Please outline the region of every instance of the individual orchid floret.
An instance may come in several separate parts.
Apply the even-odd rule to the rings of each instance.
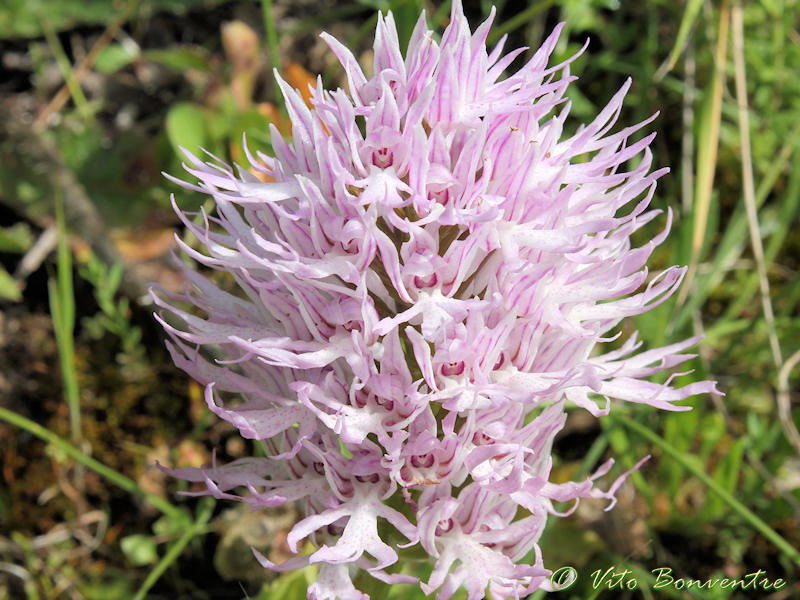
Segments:
[[[548,518],[568,515],[581,499],[601,499],[610,507],[628,472],[603,485],[614,461],[602,463],[588,479],[565,483],[551,482],[553,441],[565,425],[568,404],[601,418],[618,401],[632,402],[672,411],[689,410],[680,402],[695,394],[718,393],[712,381],[674,386],[674,374],[657,384],[647,378],[686,362],[698,337],[643,352],[635,333],[608,351],[602,345],[618,339],[621,320],[655,308],[677,290],[685,271],[674,266],[652,277],[645,266],[654,249],[666,239],[671,222],[651,241],[633,248],[630,237],[660,214],[648,208],[663,169],[652,171],[651,134],[631,142],[650,121],[614,131],[629,80],[592,122],[567,135],[569,62],[549,66],[561,25],[516,73],[503,74],[523,50],[503,54],[503,41],[489,51],[485,45],[495,12],[472,33],[458,1],[439,43],[420,16],[403,57],[391,13],[378,19],[371,76],[364,73],[354,55],[332,36],[322,35],[345,69],[349,91],[312,88],[310,105],[278,77],[293,128],[289,141],[271,128],[273,156],[247,153],[251,165],[236,170],[215,159],[208,162],[187,151],[186,169],[196,180],[183,186],[214,198],[214,214],[176,212],[204,250],[178,239],[181,248],[204,269],[184,268],[186,283],[183,293],[153,292],[174,362],[204,386],[208,408],[262,448],[265,455],[202,468],[168,471],[195,484],[190,493],[248,503],[254,510],[297,502],[304,515],[288,535],[288,546],[299,555],[279,565],[256,553],[263,567],[281,572],[318,564],[318,578],[308,589],[309,598],[366,599],[358,583],[368,576],[388,584],[413,583],[445,600],[463,587],[470,598],[518,598],[548,585],[547,552],[537,545]],[[399,570],[405,551],[429,556],[432,570],[422,580]]]

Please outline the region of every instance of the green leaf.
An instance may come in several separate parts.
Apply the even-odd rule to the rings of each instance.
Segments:
[[[22,293],[19,285],[4,268],[0,267],[0,299],[10,300],[14,302],[19,302],[22,298]]]
[[[176,71],[185,71],[191,69],[207,72],[211,71],[208,54],[201,48],[189,47],[177,47],[163,50],[160,49],[148,50],[142,53],[143,59],[154,62]]]
[[[679,29],[675,44],[671,52],[667,64],[661,69],[665,72],[673,68],[685,46],[690,32],[694,25],[698,17],[700,9],[703,4],[703,0],[689,0],[686,5]],[[659,74],[663,77],[663,72]]]
[[[4,228],[0,228],[0,252],[19,253],[24,253],[33,245],[33,236],[29,226],[24,223],[18,223],[12,226]]]
[[[120,263],[116,263],[108,270],[108,278],[106,281],[106,286],[104,293],[111,297],[115,294],[121,282],[123,274],[123,265]]]
[[[781,12],[783,7],[782,2],[778,2],[778,0],[761,0],[760,3],[769,14],[773,18],[781,18]]]
[[[134,565],[141,566],[155,563],[158,559],[158,555],[155,542],[152,537],[140,534],[135,534],[121,539],[120,544],[122,551],[126,556]]]
[[[670,413],[663,418],[664,426],[664,439],[673,447],[682,452],[688,452],[697,432],[701,409],[695,408],[691,411]],[[663,481],[669,494],[674,496],[685,479],[683,468],[680,463],[673,461],[663,461],[660,465],[662,476],[661,481]],[[697,457],[692,457],[693,461]]]
[[[200,148],[207,146],[208,136],[205,111],[199,106],[188,103],[178,103],[171,107],[166,118],[166,129],[168,137],[177,154],[181,157],[180,146],[194,153],[200,152]]]
[[[584,119],[588,119],[597,112],[592,102],[579,90],[577,86],[570,86],[567,91],[567,96],[572,103],[571,114],[578,118]]]
[[[262,151],[266,150],[265,144],[260,143],[257,133],[267,133],[269,130],[269,120],[263,115],[257,111],[252,109],[240,113],[235,117],[232,128],[231,135],[232,142],[237,145],[241,143],[243,134],[247,135],[248,144],[252,151],[260,150]]]
[[[154,535],[165,537],[172,537],[178,534],[191,525],[192,521],[192,515],[187,507],[182,506],[176,509],[176,515],[180,515],[179,519],[173,515],[166,514],[158,519],[154,524],[152,528]]]
[[[89,580],[85,583],[80,584],[80,592],[88,600],[129,600],[133,593],[131,588],[131,584],[125,572],[108,569],[101,574],[94,574],[88,575]]]
[[[701,426],[698,428],[701,440],[701,446],[698,454],[704,461],[718,445],[724,437],[726,429],[726,425],[723,416],[718,412],[711,412],[703,417]]]
[[[94,62],[94,69],[102,73],[113,73],[121,69],[129,64],[136,58],[137,54],[131,52],[121,44],[110,44],[101,50],[98,54]]]
[[[278,598],[288,600],[301,600],[306,598],[308,586],[309,585],[303,569],[282,575],[276,579],[270,584],[264,586],[257,596],[254,597],[250,600],[270,600]]]

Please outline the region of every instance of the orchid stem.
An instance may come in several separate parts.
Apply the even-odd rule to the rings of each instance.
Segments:
[[[202,503],[198,511],[198,515],[194,523],[184,533],[167,551],[159,562],[148,575],[133,600],[144,600],[148,592],[166,570],[180,555],[188,543],[195,537],[203,533],[208,522],[213,512],[214,504],[213,500],[211,501]]]

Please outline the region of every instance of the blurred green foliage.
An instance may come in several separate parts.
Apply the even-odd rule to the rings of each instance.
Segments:
[[[118,15],[124,5],[121,0],[5,0],[0,6],[0,35],[4,38],[34,38],[44,34],[43,14],[55,30],[61,31],[79,26],[107,24]],[[194,8],[216,4],[223,0],[140,0],[137,4],[140,11],[146,14],[158,11],[167,11],[181,15]]]

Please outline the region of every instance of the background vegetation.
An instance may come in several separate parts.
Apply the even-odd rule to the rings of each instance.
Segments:
[[[149,280],[174,289],[182,283],[168,256],[175,234],[184,235],[168,204],[171,193],[183,207],[205,201],[180,190],[159,173],[181,174],[176,146],[205,147],[219,156],[240,162],[242,131],[252,145],[268,150],[267,121],[287,130],[269,71],[275,65],[301,90],[319,73],[328,87],[341,85],[342,73],[316,36],[325,28],[368,57],[377,10],[393,10],[404,42],[423,6],[435,30],[446,26],[449,4],[424,6],[422,0],[281,1],[163,0],[7,0],[0,5],[0,514],[0,599],[302,598],[311,573],[301,572],[273,579],[252,561],[248,546],[257,546],[278,562],[286,557],[285,534],[297,517],[293,509],[250,514],[234,506],[175,496],[181,485],[165,477],[154,465],[198,466],[209,462],[211,448],[224,460],[249,454],[251,447],[206,411],[199,387],[171,366],[144,291]],[[702,332],[706,337],[684,382],[715,377],[726,397],[694,399],[692,411],[678,414],[618,405],[599,423],[576,410],[556,445],[557,478],[581,477],[608,453],[628,468],[644,455],[654,455],[623,490],[614,512],[586,501],[571,519],[552,521],[542,541],[547,566],[574,565],[581,579],[560,597],[800,598],[800,436],[796,433],[800,345],[800,228],[800,43],[798,0],[650,0],[500,1],[491,41],[509,32],[509,45],[536,47],[557,21],[568,23],[555,59],[564,58],[592,40],[572,70],[581,78],[571,89],[574,123],[591,118],[630,75],[634,82],[620,121],[631,124],[659,110],[656,162],[673,168],[660,182],[656,203],[677,213],[674,231],[651,265],[689,264],[691,270],[680,295],[635,321],[647,345],[660,345]],[[779,591],[652,591],[652,568],[670,567],[677,578],[739,577],[759,570],[789,583]],[[630,569],[641,586],[634,592],[592,587],[592,572]],[[466,2],[473,27],[490,11],[490,1]],[[397,587],[392,598],[422,597],[420,591]]]

